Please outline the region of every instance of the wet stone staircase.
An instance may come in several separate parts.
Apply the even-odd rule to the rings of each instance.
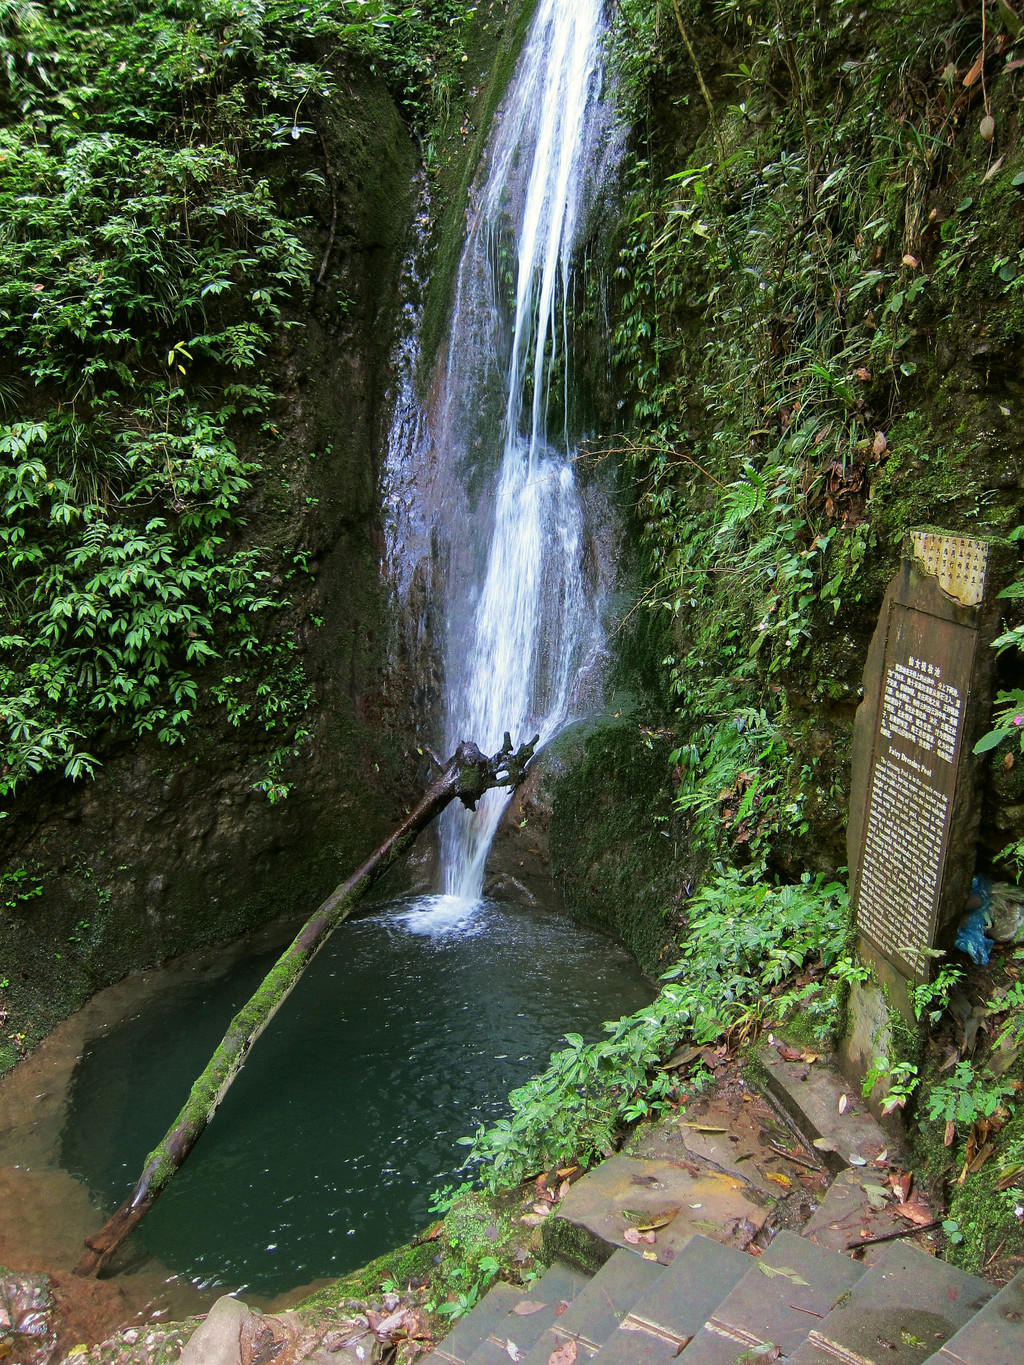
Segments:
[[[781,1359],[807,1365],[1024,1365],[1024,1272],[1000,1290],[910,1245],[894,1244],[870,1267],[791,1232],[781,1231],[758,1258],[694,1233],[666,1267],[620,1247],[593,1278],[558,1260],[528,1291],[499,1283],[432,1353],[437,1365],[566,1365],[594,1360],[600,1365],[653,1365],[682,1356],[682,1365],[749,1365]]]
[[[742,1081],[685,1115],[653,1127],[628,1152],[612,1157],[574,1183],[544,1224],[544,1241],[558,1258],[528,1290],[499,1283],[433,1352],[434,1365],[653,1365],[681,1357],[682,1365],[752,1365],[780,1360],[797,1365],[1024,1365],[1024,1271],[1000,1290],[902,1239],[913,1233],[894,1207],[883,1174],[893,1161],[886,1136],[829,1065],[789,1062],[772,1047],[761,1051],[759,1094]],[[926,1246],[931,1212],[915,1209]],[[572,1264],[573,1259],[602,1267],[592,1276]],[[641,1238],[636,1226],[658,1229]],[[792,1187],[779,1202],[778,1188]]]

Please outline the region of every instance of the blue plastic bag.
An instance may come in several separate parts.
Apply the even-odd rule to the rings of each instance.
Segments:
[[[985,930],[991,925],[991,880],[986,876],[975,876],[971,888],[971,899],[979,899],[981,903],[977,908],[971,909],[960,923],[955,942],[956,948],[963,952],[977,965],[987,965],[994,945],[992,940],[986,936]]]

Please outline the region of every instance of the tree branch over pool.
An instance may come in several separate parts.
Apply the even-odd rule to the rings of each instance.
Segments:
[[[233,1018],[224,1037],[203,1073],[199,1076],[172,1127],[149,1156],[134,1190],[100,1231],[86,1239],[86,1250],[74,1270],[80,1276],[96,1275],[113,1252],[144,1217],[201,1137],[252,1047],[335,928],[351,915],[354,906],[380,877],[407,851],[419,833],[457,797],[469,810],[492,787],[514,788],[522,781],[539,737],[514,751],[508,733],[501,751],[489,758],[472,743],[462,742],[413,810],[371,857],[315,911],[248,1001]]]

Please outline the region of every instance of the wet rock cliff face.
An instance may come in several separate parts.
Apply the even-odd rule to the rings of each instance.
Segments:
[[[95,781],[38,780],[20,789],[0,830],[0,973],[7,1018],[0,1064],[12,1061],[22,1033],[30,1042],[99,987],[130,971],[285,913],[305,913],[373,846],[395,812],[403,777],[403,705],[383,683],[390,606],[380,576],[378,465],[401,263],[408,241],[416,158],[411,137],[381,80],[355,67],[343,74],[335,100],[311,119],[323,137],[308,135],[264,171],[296,215],[312,219],[310,247],[322,279],[297,306],[272,358],[272,381],[281,397],[271,417],[278,438],[268,452],[256,427],[234,433],[242,456],[264,455],[238,541],[270,547],[277,586],[291,601],[274,628],[294,643],[295,676],[281,685],[310,688],[301,737],[284,756],[275,779],[292,787],[286,799],[273,802],[253,785],[268,773],[266,758],[282,740],[208,709],[195,719],[184,745],[169,747],[151,739],[106,749]]]
[[[628,630],[613,633],[615,701],[587,729],[563,737],[548,786],[551,861],[572,911],[625,935],[649,965],[660,916],[665,936],[686,925],[686,902],[714,862],[759,865],[788,881],[810,869],[831,875],[845,864],[851,735],[869,643],[908,529],[928,525],[962,536],[1015,536],[1024,506],[1020,452],[1024,428],[1020,379],[1024,345],[1020,246],[1024,204],[1020,135],[1016,21],[997,38],[983,27],[984,8],[927,3],[910,11],[757,3],[714,17],[690,0],[668,12],[622,0],[616,50],[622,102],[634,119],[618,233],[609,247],[618,411],[604,410],[604,431],[627,431],[646,451],[627,465],[622,502],[637,511],[632,531],[640,562],[634,599],[655,601],[660,624],[634,649]],[[977,867],[1002,878],[1015,871],[1004,850],[1024,835],[1024,766],[1007,741],[984,761]],[[1024,655],[1011,648],[996,659],[995,691],[1024,688]],[[912,125],[938,133],[934,149],[917,161],[901,140]],[[1020,624],[1020,598],[1005,599],[1005,627]]]

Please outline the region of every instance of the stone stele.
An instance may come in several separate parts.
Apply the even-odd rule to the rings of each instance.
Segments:
[[[989,722],[994,654],[990,647],[1001,617],[998,590],[1006,580],[1013,554],[1006,542],[920,529],[908,533],[900,567],[886,594],[865,667],[863,695],[854,730],[848,848],[851,890],[862,955],[891,1004],[911,1018],[908,986],[930,980],[937,950],[949,951],[970,891],[980,810],[976,795],[977,760],[972,749]],[[883,999],[869,1000],[872,991],[856,993],[847,1058],[861,1074],[879,1045],[873,1034],[886,1017]]]

